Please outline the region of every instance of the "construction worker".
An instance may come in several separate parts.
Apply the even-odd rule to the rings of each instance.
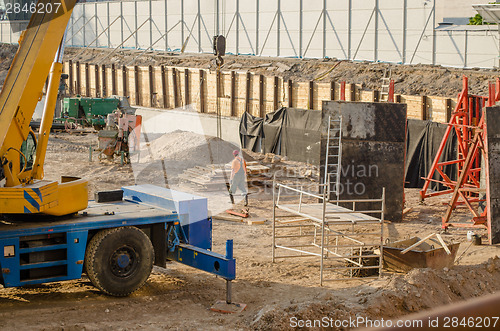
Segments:
[[[246,175],[247,171],[246,164],[245,160],[239,156],[239,151],[234,149],[233,154],[234,158],[231,164],[231,173],[229,194],[230,198],[232,204],[234,204],[234,199],[233,194],[235,194],[238,188],[241,192],[245,199],[245,206],[249,205],[248,204],[248,195],[246,181]]]

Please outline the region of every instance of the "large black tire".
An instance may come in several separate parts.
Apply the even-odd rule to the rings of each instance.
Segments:
[[[154,258],[154,249],[147,235],[139,229],[135,227],[121,227],[119,228],[107,229],[99,232],[92,238],[86,250],[85,263],[86,272],[93,285],[107,294],[115,296],[126,296],[143,286],[150,274],[153,266]]]

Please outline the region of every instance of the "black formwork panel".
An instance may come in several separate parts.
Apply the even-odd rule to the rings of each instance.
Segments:
[[[404,188],[406,120],[406,104],[333,101],[324,101],[322,113],[321,144],[321,177],[324,178],[325,153],[327,142],[329,116],[335,116],[342,115],[342,173],[340,177],[340,200],[361,199],[377,199],[381,197],[383,186],[386,190],[386,208],[385,219],[397,222],[402,220]],[[381,204],[373,205],[367,203],[366,210],[377,209]]]
[[[489,187],[489,195],[490,203],[488,215],[490,225],[491,237],[491,244],[496,244],[500,243],[500,106],[495,106],[493,107],[487,107],[485,114],[487,137],[488,157],[489,179],[488,183]]]

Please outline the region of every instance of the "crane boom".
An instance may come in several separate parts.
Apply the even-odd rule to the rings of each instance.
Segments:
[[[34,160],[34,153],[27,155],[22,147],[30,144],[36,146],[36,139],[29,125],[37,103],[41,98],[44,84],[50,72],[51,82],[48,87],[43,119],[51,119],[54,108],[53,98],[57,88],[62,65],[54,60],[62,43],[63,37],[76,0],[39,0],[36,8],[42,8],[32,14],[28,27],[21,35],[18,49],[4,83],[0,96],[0,214],[33,213],[47,213],[55,215],[62,215],[76,212],[87,207],[87,181],[77,178],[63,178],[63,183],[43,180],[43,164],[51,120],[45,120],[46,128],[40,128],[39,142]]]

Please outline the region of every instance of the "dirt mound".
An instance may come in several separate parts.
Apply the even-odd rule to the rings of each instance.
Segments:
[[[361,316],[373,320],[382,318],[387,319],[399,318],[405,315],[488,294],[500,290],[500,259],[496,257],[483,264],[468,266],[456,266],[450,269],[415,269],[404,275],[393,275],[387,284],[377,288],[363,285],[355,295],[352,291],[336,292],[335,296],[325,290],[325,294],[312,301],[297,304],[266,306],[255,315],[252,326],[256,330],[292,330],[291,321],[295,320],[321,320],[325,317],[334,320],[344,320]]]
[[[168,178],[168,183],[171,184],[177,182],[177,176],[187,170],[198,166],[205,167],[214,164],[218,165],[229,163],[233,158],[233,151],[239,149],[239,147],[231,143],[212,136],[207,136],[198,134],[191,132],[178,130],[173,132],[167,133],[141,146],[140,154],[139,160],[134,156],[131,157],[132,165],[136,180],[136,183],[156,183],[159,177],[157,176]],[[244,153],[245,160],[249,161],[254,160]]]
[[[317,302],[307,302],[298,304],[294,304],[287,307],[275,306],[267,306],[260,310],[252,324],[253,330],[297,330],[297,325],[293,324],[300,320],[324,321],[326,317],[328,321],[355,319],[356,315],[354,311],[345,305],[334,300],[325,300],[319,297]],[[322,329],[313,327],[312,329]]]
[[[17,50],[17,46],[16,45],[6,44],[0,44],[0,86],[4,84],[3,83],[6,77],[8,71],[10,67],[12,61]]]
[[[220,164],[230,162],[233,158],[232,152],[239,147],[229,142],[220,139],[216,137],[202,135],[191,132],[178,130],[163,135],[149,143],[141,153],[141,162],[147,162],[153,160],[167,160],[183,162],[186,168],[210,164]]]
[[[498,75],[498,70],[486,69],[463,69],[419,64],[413,65],[407,65],[384,63],[343,61],[339,64],[337,59],[303,59],[262,57],[238,55],[227,55],[222,70],[227,71],[232,70],[247,71],[262,75],[283,77],[285,81],[289,79],[293,81],[309,81],[321,78],[316,82],[344,81],[361,85],[363,89],[372,90],[380,90],[385,71],[390,69],[395,83],[395,94],[416,95],[443,96],[455,99],[462,88],[462,75],[469,76],[469,92],[475,94],[488,95],[488,80],[495,80]],[[149,51],[141,54],[142,51],[128,50],[121,50],[108,57],[111,50],[103,49],[87,49],[82,53],[80,48],[66,48],[65,60],[70,60],[83,62],[122,65],[159,65],[209,69],[214,69],[213,58],[212,54],[184,54],[156,51]]]
[[[406,314],[416,312],[462,300],[476,297],[495,292],[500,290],[500,259],[496,257],[483,264],[472,266],[456,266],[450,269],[445,268],[440,270],[428,269],[415,269],[403,276],[392,279],[386,288],[381,289],[368,299],[366,313],[373,316],[381,316],[392,318]]]

